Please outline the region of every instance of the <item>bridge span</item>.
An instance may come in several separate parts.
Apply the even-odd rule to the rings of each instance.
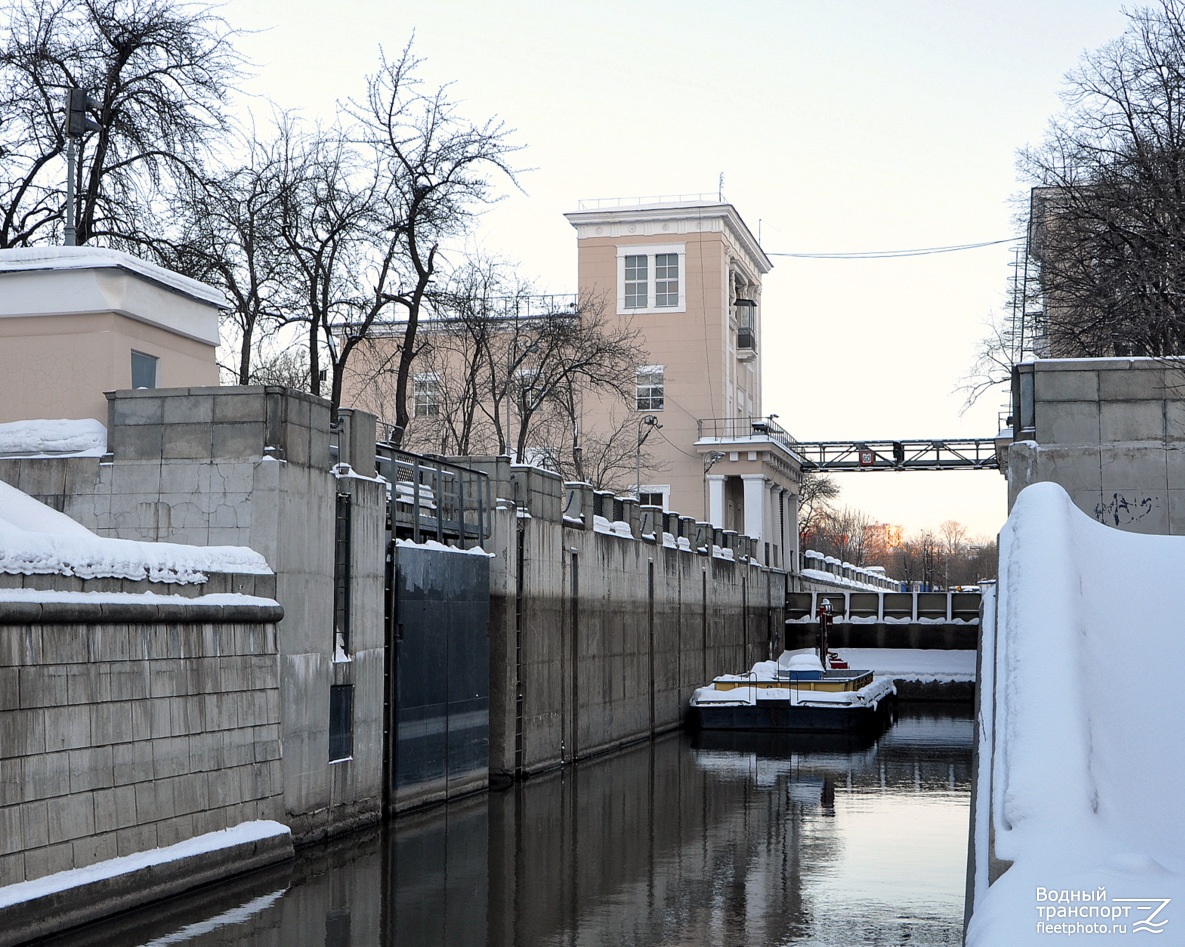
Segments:
[[[815,470],[825,473],[851,471],[916,471],[1001,469],[995,438],[928,438],[922,439],[843,441],[795,441],[791,447],[800,460],[803,470]]]

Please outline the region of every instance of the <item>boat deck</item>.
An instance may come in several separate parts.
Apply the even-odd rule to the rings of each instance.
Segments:
[[[801,691],[837,692],[857,691],[871,683],[873,679],[872,670],[847,669],[834,669],[820,672],[779,671],[776,677],[765,677],[730,675],[714,678],[711,686],[720,692],[739,688],[778,689],[783,690],[790,688]]]

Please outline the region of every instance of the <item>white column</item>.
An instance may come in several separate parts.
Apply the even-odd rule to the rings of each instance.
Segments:
[[[760,474],[741,474],[744,485],[744,533],[758,540],[765,540],[769,534],[765,527],[767,516],[766,510],[768,493],[764,476]]]
[[[782,554],[783,558],[782,567],[788,571],[798,568],[795,559],[797,552],[797,496],[783,487],[779,493],[779,502],[784,513],[782,520]]]
[[[725,476],[721,474],[708,474],[707,478],[709,494],[708,521],[714,526],[723,528],[725,504],[724,499],[724,486]]]

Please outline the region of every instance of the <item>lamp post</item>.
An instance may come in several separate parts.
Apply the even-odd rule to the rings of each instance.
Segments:
[[[508,367],[505,391],[506,407],[506,415],[505,448],[508,456],[511,452],[511,412],[515,386],[515,374],[527,357],[538,352],[539,346],[537,341],[530,342],[522,352],[518,352],[518,325],[516,312],[516,319],[515,330],[509,345],[507,363]],[[521,459],[515,453],[514,460],[521,463]]]
[[[642,417],[639,423],[636,460],[636,473],[635,496],[640,502],[641,454],[643,445],[651,433],[656,429],[661,429],[663,425],[658,420],[657,416],[649,414]]]

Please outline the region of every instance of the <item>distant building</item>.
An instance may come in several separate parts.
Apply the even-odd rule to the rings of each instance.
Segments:
[[[760,539],[758,559],[774,567],[789,568],[797,541],[796,519],[799,466],[790,449],[792,440],[762,406],[762,278],[773,266],[734,206],[716,199],[654,201],[650,203],[594,200],[565,215],[577,232],[580,296],[605,298],[616,316],[633,321],[650,355],[650,363],[637,368],[635,408],[641,436],[655,461],[636,488],[643,501],[702,517],[718,526]],[[595,402],[586,405],[584,423],[590,430],[606,422],[596,414],[603,407]],[[646,418],[653,416],[663,428],[648,435]]]
[[[119,251],[86,247],[45,247],[0,251],[0,376],[4,381],[4,396],[0,401],[0,422],[41,418],[91,418],[108,423],[106,391],[134,388],[217,386],[219,380],[216,359],[219,313],[227,304],[216,289]]]
[[[788,434],[762,406],[762,279],[773,265],[733,206],[718,200],[666,200],[649,203],[593,202],[565,215],[577,233],[578,294],[564,297],[522,297],[479,301],[486,320],[476,330],[468,315],[443,314],[419,322],[416,360],[408,392],[410,420],[403,446],[420,452],[454,454],[521,453],[523,462],[556,470],[576,480],[566,458],[583,450],[585,478],[593,481],[591,453],[612,442],[614,463],[610,485],[642,501],[757,539],[755,559],[774,568],[792,568],[797,544],[797,495],[801,471]],[[521,452],[515,438],[524,405],[542,388],[532,335],[541,323],[599,317],[610,329],[628,325],[637,331],[647,358],[635,367],[627,400],[597,391],[579,391],[569,404],[541,411]],[[356,349],[342,399],[377,415],[382,432],[393,426],[393,366],[405,326],[402,322],[372,328],[370,340]]]

